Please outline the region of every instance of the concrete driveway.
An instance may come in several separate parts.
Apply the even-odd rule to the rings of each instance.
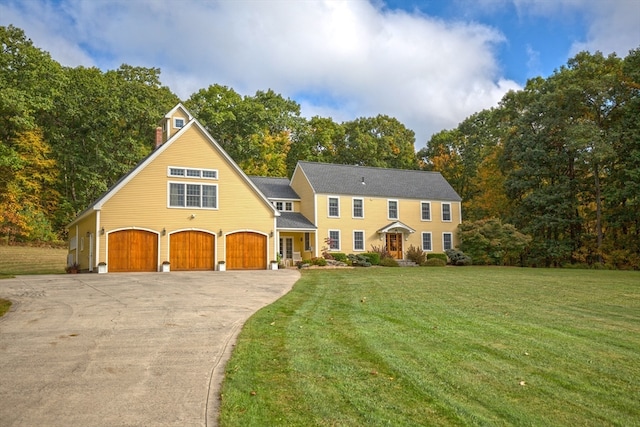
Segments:
[[[0,319],[0,426],[213,426],[217,424],[220,385],[233,344],[244,322],[258,309],[273,302],[290,290],[300,274],[295,270],[274,271],[141,273],[137,274],[94,274],[27,276],[0,281],[0,297],[11,299],[14,304],[10,312]]]

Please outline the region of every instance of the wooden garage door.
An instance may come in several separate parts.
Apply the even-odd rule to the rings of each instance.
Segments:
[[[266,269],[267,262],[266,258],[267,240],[266,236],[257,233],[247,232],[238,232],[226,236],[226,257],[227,269],[231,270],[246,269]]]
[[[158,259],[158,239],[156,234],[141,230],[125,230],[109,233],[108,250],[108,270],[111,272],[148,272],[157,271]]]
[[[214,236],[209,233],[198,231],[185,231],[171,234],[170,239],[170,266],[171,270],[214,270],[215,251],[214,246]]]

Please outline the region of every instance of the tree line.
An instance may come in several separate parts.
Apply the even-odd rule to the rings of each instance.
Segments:
[[[533,237],[517,261],[512,255],[504,262],[528,265],[559,265],[569,262],[608,263],[639,268],[640,238],[639,234],[640,138],[640,50],[633,50],[625,59],[582,52],[548,78],[531,79],[523,90],[507,93],[498,107],[474,114],[454,129],[435,133],[424,149],[415,152],[415,134],[395,118],[382,115],[338,123],[327,117],[302,118],[299,104],[270,90],[242,96],[230,87],[213,84],[196,92],[182,102],[248,175],[290,176],[298,160],[440,171],[463,198],[464,217],[469,223],[498,219]],[[0,238],[21,241],[65,239],[65,225],[153,150],[155,125],[180,99],[160,82],[160,69],[126,65],[105,72],[93,67],[63,67],[31,42],[20,28],[0,26]]]

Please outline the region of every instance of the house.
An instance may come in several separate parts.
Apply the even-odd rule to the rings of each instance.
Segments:
[[[437,253],[455,245],[455,229],[461,221],[461,199],[440,173],[305,162],[299,162],[291,179],[247,176],[184,106],[178,104],[163,119],[157,130],[155,150],[68,225],[69,235],[68,265],[77,263],[83,271],[93,271],[101,267],[113,272],[158,271],[168,262],[171,270],[213,270],[222,264],[228,269],[268,269],[271,260],[280,258],[289,265],[300,259],[320,256],[323,250],[356,253],[371,250],[372,246],[386,247],[395,258],[402,259],[410,244]]]

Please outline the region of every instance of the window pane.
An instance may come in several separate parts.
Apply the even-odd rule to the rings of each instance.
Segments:
[[[431,237],[431,233],[422,233],[422,247],[423,251],[430,251],[432,250]]]
[[[447,204],[443,203],[442,206],[442,217],[443,221],[451,221],[451,208],[450,204]]]
[[[397,201],[389,201],[388,204],[388,218],[393,219],[397,219],[398,217],[397,205]]]
[[[310,242],[310,233],[306,232],[305,231],[304,238],[305,250],[308,251],[312,250],[311,249]]]
[[[217,178],[216,173],[216,171],[204,170],[202,172],[202,177],[205,178],[215,179]]]
[[[444,250],[452,249],[452,235],[449,233],[444,233],[443,236],[443,242]]]
[[[187,169],[187,176],[190,177],[200,177],[200,172],[202,171],[195,169]]]
[[[173,176],[185,176],[185,170],[181,168],[170,168],[170,175]]]
[[[180,184],[170,183],[170,206],[175,206],[182,207],[185,205],[184,192],[184,184]]]
[[[201,207],[200,189],[201,189],[200,185],[187,184],[186,206],[191,207]]]
[[[330,198],[329,199],[329,216],[334,217],[338,217],[339,215],[339,211],[338,198],[332,198],[334,197]]]
[[[430,212],[430,203],[422,203],[422,220],[429,220],[431,219]]]
[[[283,203],[281,202],[276,202],[275,205],[276,203],[276,208],[277,210],[282,211],[283,209]]]
[[[285,205],[285,211],[291,211],[293,210],[292,206],[292,202],[286,202]]]
[[[360,218],[364,217],[363,216],[363,200],[361,199],[354,199],[353,202],[353,217]]]
[[[213,186],[203,185],[202,188],[202,207],[209,208],[217,208],[217,187]]]
[[[354,234],[354,250],[364,250],[364,233],[361,231],[355,231]]]
[[[339,231],[335,230],[329,232],[330,241],[329,244],[329,248],[335,250],[339,250],[340,246],[340,236]]]

